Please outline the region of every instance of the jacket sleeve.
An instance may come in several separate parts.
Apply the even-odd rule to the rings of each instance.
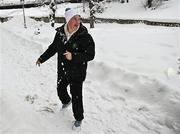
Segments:
[[[94,59],[95,53],[95,44],[93,39],[91,35],[89,34],[88,33],[88,38],[82,43],[86,43],[83,45],[86,45],[84,52],[78,52],[72,53],[72,62],[79,63],[90,61]]]
[[[39,58],[41,63],[45,62],[47,60],[54,55],[57,51],[57,44],[56,46],[57,42],[57,38],[58,40],[57,34],[56,32],[56,34],[52,44],[48,47],[48,49],[39,57],[41,58]]]

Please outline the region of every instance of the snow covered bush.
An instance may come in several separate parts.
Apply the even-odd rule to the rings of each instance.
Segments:
[[[149,8],[153,10],[157,8],[157,7],[161,5],[163,0],[146,0],[144,4],[145,9],[146,8]]]

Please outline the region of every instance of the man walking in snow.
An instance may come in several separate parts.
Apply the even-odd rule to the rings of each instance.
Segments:
[[[76,11],[68,7],[65,11],[65,15],[66,23],[64,24],[60,27],[56,29],[56,34],[53,42],[48,48],[38,59],[36,63],[36,65],[40,65],[51,57],[57,52],[58,56],[58,73],[57,90],[60,101],[61,99],[62,105],[62,109],[67,108],[71,103],[72,101],[72,108],[75,120],[74,125],[75,127],[79,127],[81,125],[82,121],[84,118],[83,111],[84,113],[83,106],[82,91],[83,81],[85,80],[86,76],[87,65],[88,61],[93,60],[95,55],[95,44],[92,37],[88,32],[86,27],[82,24],[80,19],[80,15],[77,14]],[[70,85],[70,89],[71,97],[69,95],[67,91],[67,86]]]

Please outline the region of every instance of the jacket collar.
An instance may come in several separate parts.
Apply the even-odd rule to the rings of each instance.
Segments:
[[[69,33],[67,23],[64,25],[64,31],[68,41],[70,37],[77,32],[80,26],[80,24],[77,29],[71,33]]]
[[[85,26],[84,27],[82,23],[80,23],[80,27],[79,28],[74,34],[74,36],[77,35],[75,36],[82,34],[87,34],[88,32],[87,28]],[[56,30],[60,35],[61,36],[66,36],[64,28],[65,26],[65,24],[64,24],[60,27],[56,28]]]

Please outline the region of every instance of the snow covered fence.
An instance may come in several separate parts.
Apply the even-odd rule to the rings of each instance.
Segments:
[[[149,25],[160,26],[175,27],[180,27],[180,23],[174,22],[163,22],[157,21],[143,20],[127,19],[116,19],[100,18],[95,18],[95,22],[98,23],[111,23],[126,24],[132,24],[143,23]],[[40,21],[49,22],[49,18],[47,17],[43,17],[39,18],[35,17],[30,17],[38,21]],[[56,17],[55,20],[56,23],[64,23],[65,21],[64,17]],[[89,18],[82,18],[82,20],[84,23],[88,23],[90,22]]]
[[[180,23],[176,22],[172,22],[160,21],[147,20],[133,19],[117,19],[101,18],[95,18],[95,22],[98,23],[111,23],[126,24],[133,24],[142,23],[148,25],[159,26],[174,27],[180,27]],[[39,21],[50,22],[49,17],[32,17],[30,18],[37,20],[35,21]],[[56,17],[55,20],[56,23],[64,23],[65,21],[64,17]],[[4,18],[0,17],[0,21],[3,22],[7,21],[13,17],[6,17]],[[82,22],[84,23],[88,23],[90,22],[89,18],[82,18]]]
[[[160,26],[173,27],[180,27],[180,23],[172,22],[157,22],[159,21],[156,22],[154,21],[142,20],[142,23],[149,25],[153,25],[157,26],[155,25]]]
[[[39,21],[50,22],[49,17],[39,17],[41,18],[35,17],[29,17],[36,20],[37,21]],[[56,17],[55,20],[56,23],[64,23],[65,22],[65,18],[63,17]],[[89,23],[89,19],[85,18],[83,18],[81,19],[83,23]]]
[[[132,19],[114,19],[100,18],[95,18],[96,20],[96,22],[112,23],[125,24],[130,24],[143,23],[149,25],[160,26],[175,27],[180,27],[180,23],[174,22],[166,22],[156,21],[146,20],[142,20],[138,19],[140,20]]]
[[[149,25],[160,26],[175,27],[180,27],[180,23],[174,22],[163,22],[157,21],[143,20],[127,19],[116,19],[100,18],[95,18],[95,22],[98,23],[111,23],[126,24],[132,24],[143,23]],[[35,17],[30,17],[38,21],[40,21],[49,22],[49,18],[47,17],[43,17],[39,18]],[[65,21],[64,17],[56,17],[55,20],[56,23],[64,23]],[[82,18],[82,20],[84,23],[88,23],[90,22],[89,18]]]
[[[10,5],[2,5],[1,4],[0,9],[17,9],[22,8],[22,4],[12,4]],[[24,4],[24,7],[27,8],[35,7],[42,6],[42,3],[27,3],[29,4]]]

